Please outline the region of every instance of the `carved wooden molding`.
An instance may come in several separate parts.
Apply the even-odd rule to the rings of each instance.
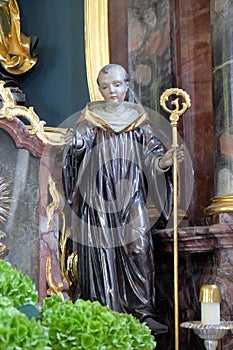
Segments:
[[[41,120],[40,119],[32,107],[27,108],[27,107],[15,104],[14,98],[10,88],[4,86],[5,82],[0,80],[0,96],[2,103],[0,110],[0,122],[8,120],[8,123],[1,123],[0,127],[1,126],[8,131],[14,139],[18,147],[22,147],[22,143],[26,147],[32,140],[29,136],[36,136],[36,138],[42,142],[42,145],[61,146],[65,144],[64,138],[65,130],[60,128],[45,127],[46,122]],[[29,124],[25,124],[21,119],[25,119]],[[22,132],[22,134],[18,131],[19,125]],[[30,142],[25,140],[29,137]],[[31,150],[33,154],[33,149]]]

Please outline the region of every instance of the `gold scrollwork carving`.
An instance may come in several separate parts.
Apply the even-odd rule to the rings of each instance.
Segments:
[[[51,224],[52,220],[54,216],[55,211],[59,208],[59,203],[60,203],[59,199],[59,195],[57,191],[55,182],[53,180],[49,174],[48,182],[49,186],[49,191],[52,197],[52,202],[48,205],[46,210],[47,218],[47,228],[49,228]]]
[[[70,229],[65,227],[65,216],[63,212],[61,212],[62,222],[63,220],[62,227],[59,239],[60,257],[60,267],[62,279],[68,283],[70,285],[73,283],[70,281],[68,272],[66,266],[67,242],[70,235]]]
[[[68,243],[71,233],[70,227],[66,227],[66,221],[64,212],[60,213],[62,220],[62,226],[59,238],[60,256],[60,268],[62,280],[68,283],[70,289],[68,293],[72,294],[73,287],[77,284],[78,276],[78,253],[76,252],[69,252]]]
[[[73,252],[72,254],[67,257],[67,269],[69,273],[70,278],[69,276],[71,282],[70,285],[72,285],[72,286],[77,284],[78,276],[78,254],[77,252]]]
[[[47,290],[47,294],[51,296],[52,295],[61,295],[62,299],[63,297],[63,293],[62,295],[63,288],[63,284],[62,282],[56,283],[54,283],[53,278],[52,262],[52,258],[49,256],[48,255],[46,262],[46,280],[49,288]]]
[[[4,223],[10,215],[10,203],[14,202],[13,198],[9,196],[11,192],[10,187],[11,187],[11,183],[9,181],[5,181],[4,177],[0,177],[0,223]],[[6,244],[3,244],[0,240],[0,259],[3,259],[9,252],[9,250]],[[6,235],[1,229],[0,232],[0,239],[6,236]]]
[[[0,109],[0,119],[5,118],[11,122],[14,118],[19,116],[24,118],[31,124],[27,126],[30,135],[36,135],[45,145],[60,146],[65,144],[64,136],[65,130],[57,128],[49,128],[45,129],[45,121],[40,120],[33,107],[28,108],[24,106],[18,105],[15,104],[13,96],[9,87],[4,87],[5,82],[0,80],[0,97],[2,101],[2,106]]]
[[[14,200],[13,198],[9,196],[10,192],[10,182],[6,182],[4,178],[2,177],[0,177],[0,222],[5,222],[7,218],[10,214],[10,208],[9,204],[13,202],[14,202]]]
[[[72,298],[78,278],[78,253],[74,252],[70,253],[68,247],[68,241],[70,237],[70,228],[66,228],[66,224],[65,215],[61,210],[60,214],[62,219],[62,226],[61,231],[59,237],[59,249],[58,254],[59,258],[60,278],[61,282],[57,283],[54,283],[54,273],[52,267],[53,260],[51,256],[48,256],[46,263],[46,279],[48,287],[47,292],[48,295],[52,295],[57,294],[63,296],[64,286],[66,285],[69,287],[64,291]]]
[[[171,125],[176,125],[179,119],[179,116],[183,115],[188,108],[190,108],[191,104],[191,100],[189,96],[186,91],[183,90],[178,88],[171,88],[164,91],[160,98],[160,104],[163,108],[164,110],[170,114],[170,117]],[[171,109],[167,107],[167,103],[169,99],[172,95],[176,95],[177,97],[175,100],[171,101],[171,105],[176,107],[173,109]],[[182,102],[182,107],[180,110],[180,106],[181,106],[179,97],[183,98],[185,102]]]
[[[47,258],[46,269],[46,275],[47,283],[49,287],[47,291],[48,295],[57,294],[61,295],[64,288],[64,283],[68,285],[69,289],[67,294],[72,295],[75,286],[77,282],[78,276],[78,256],[77,252],[69,252],[68,243],[71,232],[69,227],[66,227],[66,222],[65,213],[60,210],[59,214],[62,220],[62,225],[59,236],[59,244],[58,248],[59,250],[57,253],[59,257],[60,276],[61,282],[57,284],[53,284],[52,256]],[[59,195],[56,189],[55,183],[49,175],[49,190],[51,195],[53,199],[51,203],[47,206],[47,215],[48,219],[47,223],[47,227],[49,227],[51,223],[54,216],[55,211],[59,208]]]

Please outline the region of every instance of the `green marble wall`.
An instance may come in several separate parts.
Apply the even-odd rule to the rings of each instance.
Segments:
[[[26,94],[26,107],[33,105],[40,118],[46,121],[49,126],[57,126],[69,116],[78,111],[85,105],[89,98],[86,76],[84,44],[84,19],[83,0],[42,0],[38,1],[18,0],[21,16],[21,30],[25,35],[30,36],[35,35],[39,37],[38,50],[38,55],[39,59],[34,68],[27,73],[17,77],[23,90]]]

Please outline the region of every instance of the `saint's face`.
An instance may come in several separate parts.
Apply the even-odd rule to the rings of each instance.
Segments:
[[[107,74],[103,73],[100,74],[99,79],[99,89],[105,101],[113,104],[121,102],[123,102],[125,98],[126,93],[128,89],[128,83],[124,81],[124,77],[125,77],[124,71],[117,67],[115,68],[111,68]]]

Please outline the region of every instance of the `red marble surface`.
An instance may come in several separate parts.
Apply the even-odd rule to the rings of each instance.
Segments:
[[[214,195],[214,152],[215,154],[213,127],[212,85],[211,43],[210,18],[210,4],[209,0],[179,0],[175,2],[175,35],[174,39],[176,43],[175,53],[176,57],[174,66],[176,70],[176,74],[177,86],[187,91],[191,98],[192,103],[191,107],[184,115],[179,126],[185,143],[189,151],[192,158],[194,173],[194,186],[193,197],[188,212],[190,219],[203,216],[203,209],[209,205],[209,201]]]
[[[187,252],[190,254],[197,252],[199,253],[212,252],[218,249],[233,249],[233,215],[225,213],[224,214],[220,214],[198,220],[188,221],[182,223],[182,227],[178,227],[179,243],[179,252]],[[171,253],[173,252],[173,230],[168,230],[160,231],[160,235],[163,241],[165,251]]]
[[[51,260],[51,275],[53,283],[55,286],[60,288],[60,293],[64,299],[69,299],[67,292],[69,288],[68,283],[61,278],[60,243],[59,236],[62,224],[61,214],[65,204],[62,187],[62,168],[61,159],[62,155],[60,151],[54,147],[46,146],[42,155],[40,162],[40,248],[39,289],[39,303],[48,295],[48,288],[46,272],[46,264],[49,256]],[[51,178],[55,185],[56,197],[57,195],[56,202],[52,196],[52,192],[50,191],[49,178]],[[51,207],[52,211],[48,212],[48,207]]]
[[[127,69],[128,65],[128,13],[127,0],[120,0],[116,1],[114,0],[110,0],[108,4],[109,18],[109,35],[110,57],[110,63],[116,63],[121,65]]]
[[[134,93],[140,98],[143,105],[158,110],[160,96],[166,88],[177,87],[184,89],[191,97],[191,107],[179,121],[179,131],[189,151],[193,165],[194,187],[191,202],[189,206],[188,213],[190,219],[202,217],[204,209],[210,204],[210,200],[214,195],[214,173],[215,153],[213,125],[212,88],[211,40],[210,19],[210,0],[179,0],[172,2],[164,0],[158,3],[154,1],[129,1],[127,6],[127,0],[121,0],[121,5],[110,0],[110,20],[109,25],[110,31],[111,60],[127,65],[126,52],[128,52],[129,70],[130,75],[134,80]],[[122,8],[122,21],[119,16],[116,22],[114,15]]]
[[[0,119],[0,127],[9,133],[18,148],[24,148],[31,152],[34,156],[39,158],[42,154],[44,149],[44,146],[41,140],[38,139],[35,135],[31,136],[27,127],[21,120],[15,117],[12,121],[7,120],[6,118]]]

